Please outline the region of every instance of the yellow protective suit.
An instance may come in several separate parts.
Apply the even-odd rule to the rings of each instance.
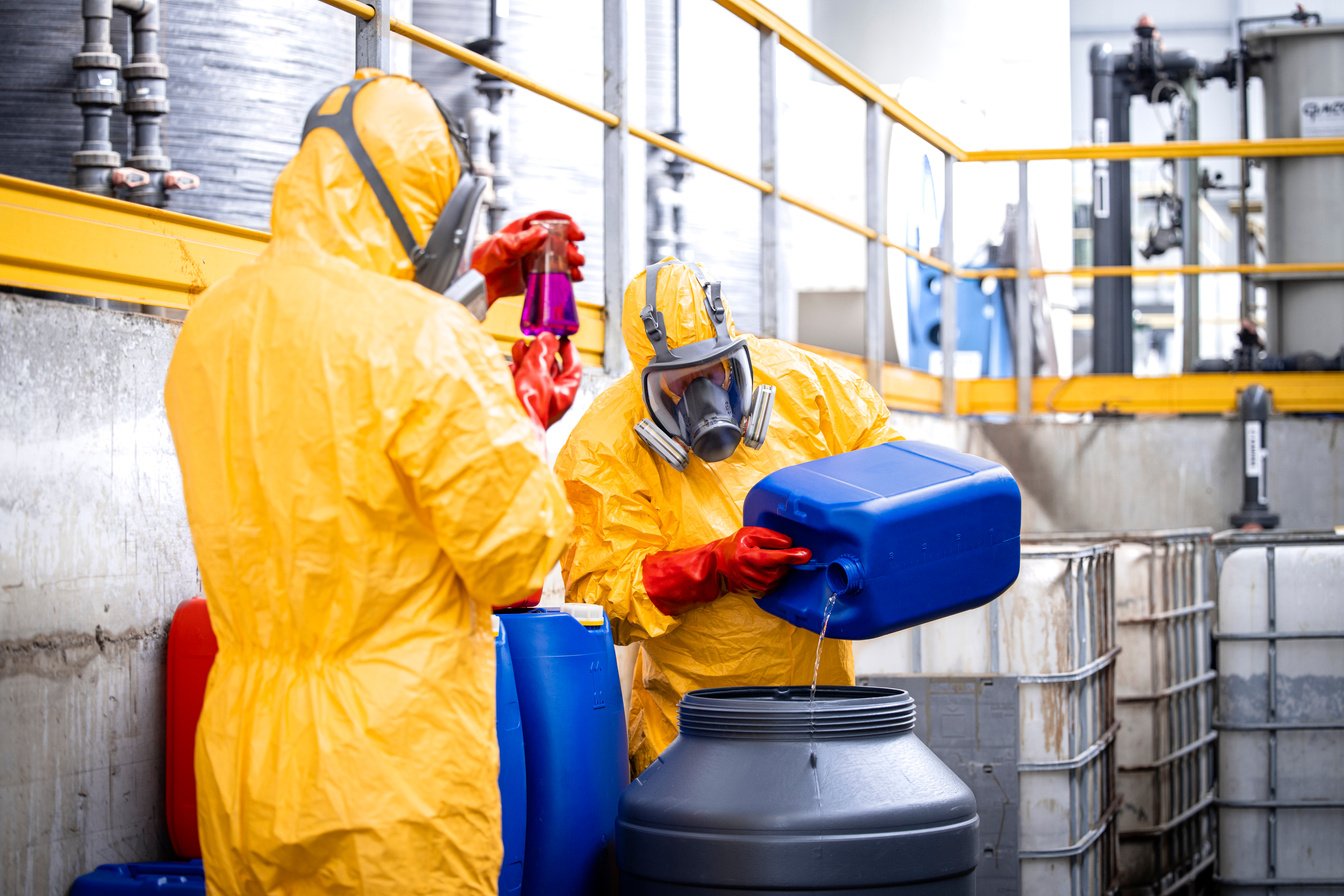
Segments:
[[[778,340],[747,336],[756,383],[776,386],[775,406],[766,443],[758,452],[741,445],[728,460],[708,465],[693,455],[686,471],[679,472],[651,453],[634,434],[633,426],[647,415],[641,394],[640,372],[654,355],[638,314],[646,304],[643,272],[628,284],[624,297],[623,335],[635,369],[594,401],[571,435],[555,463],[576,516],[575,540],[561,559],[569,600],[603,605],[609,615],[618,644],[639,642],[629,723],[632,771],[639,774],[677,736],[676,704],[688,690],[718,686],[809,684],[812,679],[818,636],[763,611],[747,593],[730,593],[674,618],[657,610],[642,585],[642,561],[652,553],[698,546],[730,535],[742,525],[741,505],[751,487],[767,474],[790,465],[899,439],[882,400],[864,380],[810,353]],[[658,272],[657,304],[665,319],[668,345],[675,348],[715,335],[697,280],[686,265],[672,265]],[[828,640],[822,650],[819,682],[852,685],[855,676],[849,642]]]
[[[257,261],[205,292],[187,317],[170,366],[165,393],[195,546],[219,648],[200,717],[195,754],[202,844],[210,894],[494,894],[501,858],[491,605],[516,601],[538,588],[573,524],[558,481],[547,467],[537,430],[520,409],[503,357],[475,320],[458,305],[411,282],[412,268],[386,217],[338,136],[316,129],[276,181],[271,245]],[[447,129],[427,90],[394,75],[369,84],[355,99],[356,128],[422,245],[458,175]]]

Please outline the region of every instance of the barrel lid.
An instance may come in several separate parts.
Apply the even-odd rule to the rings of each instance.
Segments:
[[[894,688],[845,686],[818,686],[813,699],[808,686],[782,687],[734,687],[696,690],[687,694],[679,705],[679,730],[682,735],[728,738],[784,740],[828,740],[889,735],[912,730],[915,722],[915,702],[906,691]]]

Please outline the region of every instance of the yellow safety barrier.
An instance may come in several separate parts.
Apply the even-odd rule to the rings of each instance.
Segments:
[[[1344,411],[1344,373],[1255,372],[1191,374],[1156,377],[1136,377],[1125,375],[1094,375],[1069,378],[1037,377],[1032,380],[1032,412],[1038,414],[1062,413],[1067,414],[1228,414],[1236,412],[1238,393],[1254,383],[1271,390],[1276,413],[1323,413]],[[979,379],[957,382],[957,413],[965,415],[1009,414],[1016,413],[1016,381],[1009,379]]]
[[[734,170],[713,161],[689,149],[682,144],[644,128],[629,124],[626,129],[630,134],[651,144],[751,187],[763,193],[770,193],[775,190],[768,182]]]
[[[959,161],[994,162],[1081,159],[1113,159],[1239,156],[1263,157],[1344,154],[1344,138],[1284,139],[1208,143],[1181,141],[1158,144],[1113,144],[1046,149],[966,151],[899,104],[853,66],[755,0],[716,0],[718,4],[753,26],[774,31],[787,49],[861,98],[877,103],[890,118]],[[413,25],[390,18],[390,31],[553,101],[612,127],[622,127],[632,136],[768,195],[776,189],[759,177],[737,171],[660,134],[622,120],[611,113],[554,90],[481,54]],[[1050,270],[1032,269],[1030,277],[1102,277],[1232,273],[1260,274],[1344,272],[1344,263],[1324,262],[1268,265],[1190,265],[1162,268],[1123,266]],[[781,189],[780,200],[868,239],[876,239],[889,248],[962,279],[1009,278],[1018,276],[1015,267],[987,270],[955,269],[947,262],[895,242],[888,235]],[[357,0],[321,0],[327,4],[368,21],[374,17],[374,8]]]
[[[201,291],[252,260],[266,245],[270,236],[254,230],[7,176],[0,175],[0,269],[0,282],[26,288],[185,309]]]
[[[883,368],[881,393],[886,404],[893,409],[937,414],[941,408],[941,379],[925,372],[893,364],[885,364]],[[816,346],[803,344],[807,350],[847,368],[859,376],[864,376],[866,372],[866,361],[863,357]]]
[[[57,293],[86,296],[179,309],[189,309],[196,296],[261,253],[269,242],[268,233],[12,177],[0,174],[0,256],[0,284]],[[585,364],[602,364],[604,311],[600,303],[579,301],[581,331],[573,338]],[[505,351],[521,336],[518,324],[522,304],[517,297],[498,300],[486,318],[486,328]]]

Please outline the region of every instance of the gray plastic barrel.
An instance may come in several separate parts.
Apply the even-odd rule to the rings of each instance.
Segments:
[[[881,894],[973,894],[979,820],[972,791],[914,735],[915,703],[904,690],[872,687],[818,687],[812,712],[807,687],[704,689],[687,694],[679,706],[679,738],[625,792],[620,803],[615,842],[623,896],[664,896],[820,893],[877,896]]]

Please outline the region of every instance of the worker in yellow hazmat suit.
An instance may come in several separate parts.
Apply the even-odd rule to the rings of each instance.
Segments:
[[[564,447],[555,464],[576,516],[575,540],[561,559],[569,598],[605,607],[618,643],[638,643],[629,725],[633,772],[642,772],[677,735],[676,704],[688,690],[716,686],[808,684],[812,679],[818,637],[759,609],[754,598],[780,581],[789,568],[810,556],[779,533],[742,525],[742,503],[749,489],[767,474],[790,465],[899,439],[881,397],[861,378],[789,343],[737,335],[716,283],[707,283],[697,267],[669,259],[636,276],[625,290],[622,332],[635,369],[592,403]],[[821,652],[820,683],[853,684],[852,652],[848,642],[827,641]]]
[[[210,894],[494,894],[501,859],[491,604],[508,604],[537,589],[573,525],[560,485],[546,464],[537,426],[557,411],[553,389],[523,408],[497,346],[463,307],[422,285],[437,224],[461,174],[446,121],[427,90],[402,76],[370,76],[333,90],[313,112],[332,126],[314,125],[275,185],[272,241],[259,259],[202,294],[185,321],[168,373],[164,398],[182,470],[188,515],[219,649],[208,683],[195,746],[201,838]],[[553,340],[519,358],[519,376],[544,379],[555,374]],[[374,165],[375,186],[357,157]]]

